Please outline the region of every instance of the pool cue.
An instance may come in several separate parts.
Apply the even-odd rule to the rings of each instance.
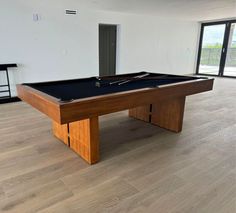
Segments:
[[[117,85],[120,85],[125,84],[130,82],[133,81],[137,80],[138,79],[142,79],[149,75],[150,75],[150,73],[146,73],[146,74],[139,75],[134,77],[133,78],[122,82]]]
[[[122,85],[130,82],[142,80],[187,80],[193,76],[179,76],[175,77],[171,76],[167,77],[169,76],[164,74],[161,76],[151,77],[147,77],[137,78],[139,77],[133,78],[135,77],[131,78],[127,78],[118,80],[113,83],[114,82],[112,82],[105,84],[101,84],[100,82],[96,82],[96,86],[99,87],[104,85],[107,86],[112,85],[116,83],[118,83],[118,85]],[[116,79],[114,78],[110,78],[109,80]],[[189,79],[190,80],[192,79]]]

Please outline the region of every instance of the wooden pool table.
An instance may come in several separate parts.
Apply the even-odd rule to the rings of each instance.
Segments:
[[[17,85],[18,96],[24,101],[28,103],[52,119],[53,123],[52,127],[54,135],[62,141],[91,165],[99,161],[99,116],[106,114],[129,109],[129,116],[158,126],[174,132],[180,132],[182,129],[185,101],[186,96],[207,91],[212,90],[214,79],[189,76],[183,76],[144,72],[127,74],[112,76],[96,77],[49,82],[29,83]]]

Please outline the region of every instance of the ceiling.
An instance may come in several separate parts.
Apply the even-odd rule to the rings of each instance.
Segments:
[[[236,0],[76,0],[92,9],[105,10],[119,12],[131,13],[144,14],[154,15],[164,17],[168,17],[198,21],[218,19],[222,19],[227,18],[236,17]]]

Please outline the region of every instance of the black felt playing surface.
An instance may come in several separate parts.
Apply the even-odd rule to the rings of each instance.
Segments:
[[[105,78],[101,80],[103,86],[97,88],[96,84],[99,80],[95,77],[82,79],[68,80],[62,81],[48,82],[40,83],[24,84],[61,100],[62,101],[68,101],[78,99],[108,94],[126,91],[144,88],[157,87],[161,85],[180,82],[197,79],[196,77],[191,77],[171,75],[164,75],[168,77],[161,79],[164,74],[158,74],[150,73],[148,79],[144,79],[130,82],[125,84],[119,85],[117,84],[109,85],[109,83],[117,80],[116,77],[119,78],[128,78],[142,74],[143,72],[139,72],[141,73],[136,73],[124,75],[118,75],[113,78]],[[153,77],[156,78],[161,78],[159,79],[149,79]]]

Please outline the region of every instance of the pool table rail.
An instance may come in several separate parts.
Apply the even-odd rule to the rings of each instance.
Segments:
[[[167,100],[168,99],[174,99],[177,97],[184,97],[198,93],[205,92],[213,89],[213,79],[198,79],[200,80],[181,82],[183,83],[169,84],[164,86],[153,88],[147,88],[135,90],[104,95],[94,97],[75,100],[69,103],[60,103],[61,120],[61,124],[62,124],[88,118],[90,117],[99,116],[115,112],[129,109],[149,104]]]
[[[58,105],[58,99],[57,99],[42,92],[30,87],[26,85],[17,84],[16,86],[17,88],[18,97],[22,100],[29,104],[41,112],[45,114],[58,123],[61,123],[60,110],[61,112],[60,105],[59,103]]]

